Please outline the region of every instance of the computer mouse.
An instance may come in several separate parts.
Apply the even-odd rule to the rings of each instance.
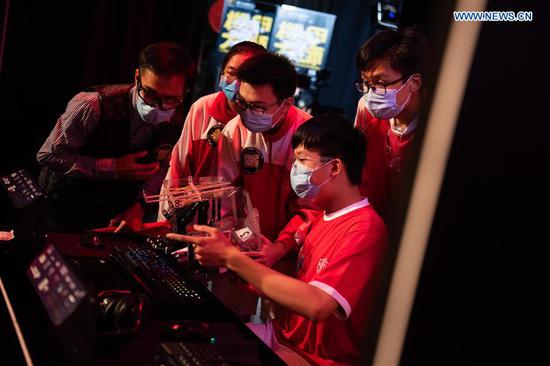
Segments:
[[[174,322],[168,325],[168,335],[172,340],[181,341],[203,341],[209,339],[207,332],[208,328],[208,324],[198,320],[183,320]]]

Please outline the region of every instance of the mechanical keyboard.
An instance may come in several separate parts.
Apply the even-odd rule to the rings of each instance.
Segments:
[[[112,258],[126,271],[139,282],[148,294],[155,300],[163,300],[174,305],[180,304],[185,305],[204,306],[205,302],[203,298],[202,291],[198,288],[201,286],[191,279],[186,277],[177,271],[167,257],[150,248],[136,247],[131,246],[126,248],[121,248],[117,247],[113,248]]]
[[[203,365],[207,366],[224,365],[230,365],[230,363],[224,361],[221,355],[217,350],[214,345],[207,343],[175,342],[166,342],[160,344],[161,348],[161,358],[167,365],[176,366],[188,366]]]

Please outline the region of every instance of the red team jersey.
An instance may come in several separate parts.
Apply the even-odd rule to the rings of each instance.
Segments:
[[[172,153],[170,166],[166,178],[171,188],[179,180],[185,179],[190,176],[199,177],[216,175],[216,168],[217,142],[226,123],[237,115],[228,108],[226,97],[222,91],[201,97],[190,107],[180,138],[174,147]],[[161,204],[159,208],[159,219],[163,220],[162,210],[167,204]],[[161,193],[165,192],[163,187]]]
[[[293,106],[288,111],[285,118],[274,133],[254,133],[245,128],[239,115],[228,122],[218,143],[218,175],[225,177],[238,186],[242,187],[249,193],[253,206],[259,210],[261,233],[273,241],[290,219],[296,207],[297,197],[292,190],[290,183],[290,176],[291,162],[294,157],[291,141],[292,136],[299,126],[312,116]]]
[[[365,345],[369,321],[379,281],[377,268],[387,243],[387,233],[383,221],[365,199],[330,215],[319,214],[312,224],[298,255],[297,264],[297,278],[324,291],[335,299],[339,305],[339,311],[323,321],[313,322],[304,317],[287,311],[282,318],[273,321],[279,341],[289,346],[305,358],[316,364],[357,364],[361,358],[361,350]]]
[[[355,127],[360,129],[365,133],[368,142],[366,154],[367,158],[363,171],[360,188],[361,194],[367,197],[380,216],[386,220],[391,203],[394,198],[396,186],[401,172],[411,159],[415,131],[410,126],[404,134],[400,135],[393,131],[389,120],[381,120],[374,117],[369,113],[365,105],[364,96],[359,100],[355,121]]]

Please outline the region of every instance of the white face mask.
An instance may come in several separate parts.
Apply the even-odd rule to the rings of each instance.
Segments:
[[[136,96],[136,107],[137,111],[141,118],[145,123],[152,124],[159,124],[163,122],[169,121],[173,114],[175,110],[175,108],[167,110],[162,110],[158,108],[150,106],[143,101],[141,97]]]
[[[234,79],[230,84],[227,80],[227,76],[226,78],[223,74],[220,78],[219,87],[221,91],[225,94],[228,100],[232,101],[239,90],[240,82],[236,79]]]
[[[246,128],[252,132],[258,133],[263,132],[269,131],[273,128],[283,119],[284,113],[282,113],[277,120],[272,119],[283,107],[284,101],[277,109],[273,114],[258,114],[253,112],[249,110],[240,111],[239,113],[244,124]]]
[[[314,172],[320,169],[332,161],[333,161],[333,158],[315,169],[309,168],[297,160],[293,164],[290,175],[291,185],[292,188],[299,198],[304,198],[313,199],[319,194],[320,188],[334,177],[330,177],[320,184],[315,184],[311,182],[311,177]]]
[[[398,105],[396,100],[397,94],[408,82],[412,76],[398,89],[386,89],[386,93],[382,95],[375,94],[372,88],[368,92],[364,94],[365,98],[366,107],[373,116],[380,119],[388,119],[393,118],[400,114],[410,101],[412,94],[412,90],[406,100],[402,105]]]

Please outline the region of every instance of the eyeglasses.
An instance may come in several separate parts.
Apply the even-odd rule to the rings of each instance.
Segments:
[[[239,95],[241,94],[236,94],[234,100],[238,108],[242,109],[243,110],[250,110],[253,114],[263,115],[266,111],[269,108],[280,103],[280,101],[267,105],[260,105],[253,103],[249,103],[242,99],[243,98]]]
[[[167,110],[172,109],[178,106],[184,99],[188,91],[187,89],[182,96],[178,97],[161,97],[156,94],[156,92],[144,87],[141,82],[141,78],[139,76],[137,82],[137,87],[138,95],[146,104],[152,107],[157,107],[163,110]]]
[[[356,82],[355,85],[358,91],[362,93],[367,93],[372,89],[374,93],[380,95],[384,95],[386,92],[386,87],[394,84],[407,78],[404,76],[396,80],[386,83],[369,83],[365,81]]]

